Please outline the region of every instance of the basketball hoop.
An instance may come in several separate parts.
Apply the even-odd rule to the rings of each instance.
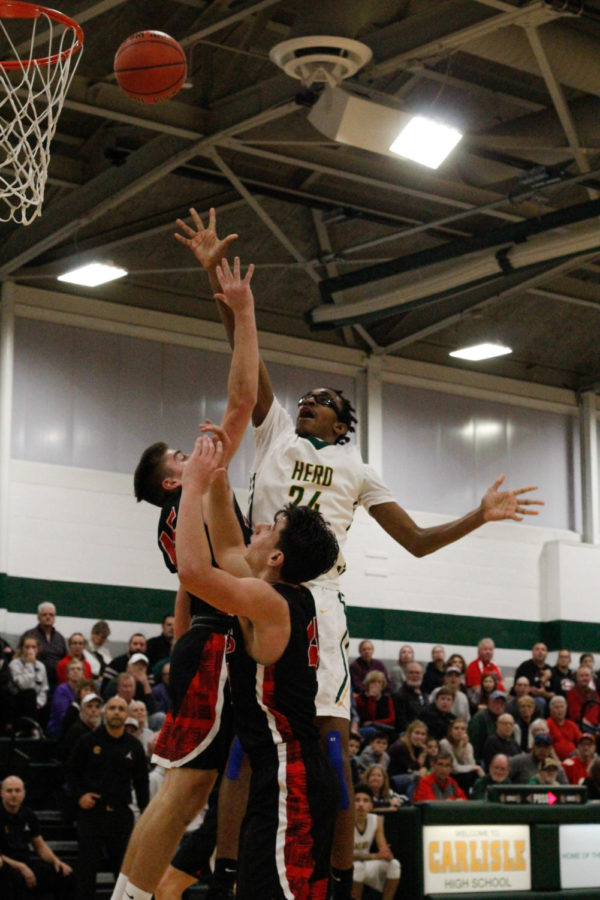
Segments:
[[[26,226],[41,213],[50,157],[50,145],[65,98],[79,60],[83,41],[83,31],[76,21],[59,12],[42,6],[14,0],[0,0],[0,40],[4,40],[0,53],[5,58],[0,61],[0,221],[13,221]],[[32,32],[23,40],[21,23],[9,30],[10,23],[16,20],[30,20]]]

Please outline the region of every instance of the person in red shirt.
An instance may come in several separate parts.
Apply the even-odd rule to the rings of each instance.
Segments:
[[[581,724],[583,729],[586,725],[592,729],[597,729],[600,723],[600,696],[597,690],[592,686],[593,672],[588,667],[580,666],[576,673],[576,686],[567,693],[568,718]],[[587,705],[589,701],[596,701]]]
[[[56,669],[56,674],[57,684],[65,683],[67,680],[67,664],[73,660],[77,660],[81,661],[84,669],[84,677],[90,679],[93,677],[90,665],[84,658],[85,639],[82,633],[73,633],[68,640],[68,654],[61,659],[57,664]]]
[[[476,687],[480,685],[482,677],[486,674],[490,673],[495,675],[497,679],[497,689],[504,691],[501,670],[492,660],[495,649],[494,641],[490,638],[482,638],[478,644],[478,657],[468,665],[466,673],[466,687]]]
[[[450,775],[453,765],[451,754],[440,752],[433,763],[431,774],[423,777],[419,780],[412,802],[435,801],[450,801],[467,800],[466,795],[456,781]]]
[[[376,669],[368,673],[364,681],[364,691],[356,697],[356,706],[359,717],[359,731],[363,737],[367,737],[375,731],[382,730],[393,731],[395,720],[395,712],[393,702],[390,695],[385,693],[387,682],[385,675]]]
[[[583,733],[579,739],[577,745],[577,752],[572,756],[564,760],[562,764],[569,783],[573,785],[579,785],[587,776],[589,766],[596,754],[596,742],[594,736],[588,733]]]
[[[567,718],[567,701],[560,695],[556,695],[551,700],[549,706],[550,715],[547,721],[554,750],[561,761],[575,753],[577,743],[582,734],[579,728],[574,722]]]

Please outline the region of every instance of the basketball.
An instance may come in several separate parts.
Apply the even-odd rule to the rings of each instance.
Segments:
[[[148,30],[131,35],[119,46],[114,59],[114,69],[117,81],[123,91],[130,97],[144,103],[158,103],[173,97],[181,88],[187,76],[187,65],[185,52],[178,42],[167,34],[159,31]]]

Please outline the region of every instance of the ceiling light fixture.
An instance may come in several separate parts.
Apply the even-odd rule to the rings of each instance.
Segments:
[[[57,280],[70,283],[94,287],[123,277],[128,274],[127,270],[108,264],[96,263],[89,264],[75,269],[58,276]]]
[[[409,159],[433,169],[437,169],[462,138],[462,134],[456,129],[437,121],[419,115],[412,118],[389,147],[390,151],[403,157]]]
[[[449,356],[472,361],[478,361],[508,354],[512,353],[512,349],[503,345],[491,343],[483,343],[463,348],[450,352]]]

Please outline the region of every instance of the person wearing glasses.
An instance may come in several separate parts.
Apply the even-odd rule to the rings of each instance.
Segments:
[[[86,646],[86,642],[82,633],[73,633],[68,640],[68,654],[63,657],[58,663],[56,669],[56,679],[58,684],[67,682],[67,664],[73,660],[77,660],[82,663],[84,671],[84,677],[88,679],[92,678],[92,670],[90,664],[84,657],[84,651]]]
[[[485,494],[479,507],[458,520],[426,528],[419,527],[397,502],[376,471],[364,461],[350,439],[357,421],[353,406],[340,389],[324,385],[308,390],[297,400],[296,421],[275,397],[264,361],[259,361],[258,399],[252,414],[256,449],[256,456],[250,480],[249,524],[270,520],[285,503],[308,506],[319,510],[332,527],[342,551],[333,569],[308,585],[314,597],[318,616],[320,659],[318,674],[317,715],[322,739],[338,759],[337,743],[328,736],[338,734],[342,747],[343,773],[337,768],[347,794],[337,819],[332,858],[332,878],[335,900],[350,900],[352,888],[354,814],[351,796],[351,772],[348,751],[351,691],[348,673],[348,636],[344,598],[338,580],[344,571],[343,546],[357,506],[362,505],[389,535],[415,556],[422,557],[466,535],[487,522],[512,518],[520,522],[524,514],[537,514],[531,507],[542,502],[521,497],[534,488],[528,487],[513,491],[500,491],[505,476],[500,476]],[[215,211],[211,209],[206,229],[196,211],[191,209],[192,225],[177,220],[181,233],[176,236],[206,269],[213,292],[218,290],[217,267],[236,235],[218,238]],[[234,337],[233,315],[221,302],[218,307],[231,345]]]

